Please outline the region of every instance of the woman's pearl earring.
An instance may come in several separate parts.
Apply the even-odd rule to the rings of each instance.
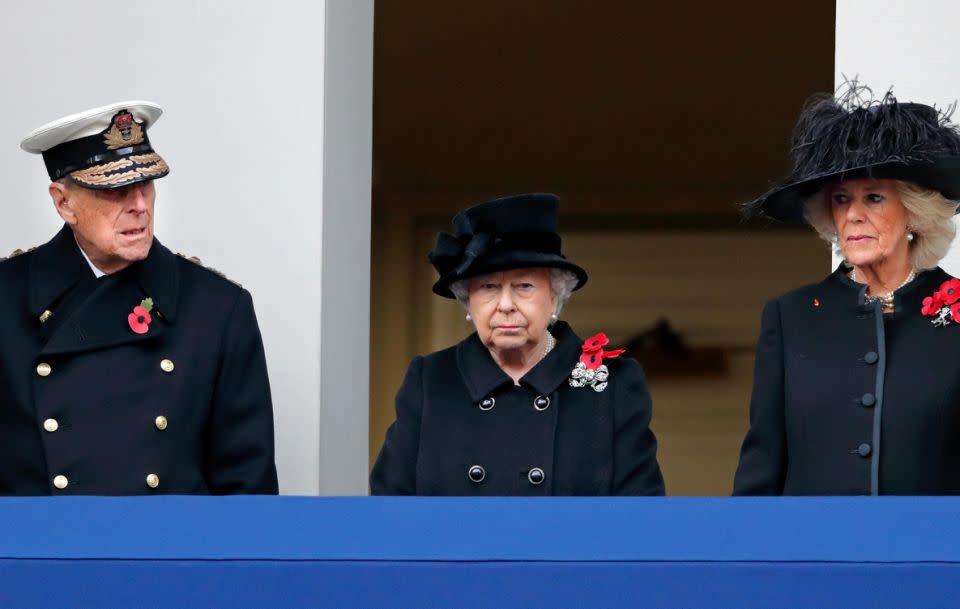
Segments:
[[[468,312],[465,317],[465,320],[468,321],[472,321],[472,317]]]
[[[555,322],[558,320],[558,317],[556,313],[555,313],[551,315],[551,319],[554,323]]]
[[[908,242],[912,242],[913,241],[915,237],[913,233],[912,232],[908,232],[906,236],[906,238]]]

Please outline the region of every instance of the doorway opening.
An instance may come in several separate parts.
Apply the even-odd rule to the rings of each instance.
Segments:
[[[793,287],[818,280],[828,273],[829,251],[811,230],[742,224],[737,208],[787,172],[789,135],[799,110],[810,94],[833,89],[835,1],[813,0],[801,11],[777,3],[686,1],[657,3],[607,0],[587,4],[571,0],[493,1],[466,4],[432,0],[399,3],[381,0],[375,8],[370,448],[372,464],[394,415],[393,399],[411,357],[452,345],[472,331],[457,304],[431,295],[432,271],[425,259],[438,230],[448,230],[451,216],[462,207],[501,195],[537,191],[556,192],[561,198],[561,230],[566,255],[590,272],[590,283],[570,300],[562,315],[582,337],[604,330],[614,345],[631,344],[650,353],[665,326],[697,358],[698,366],[648,365],[659,454],[669,495],[729,495],[742,436],[746,431],[754,349],[763,302]]]

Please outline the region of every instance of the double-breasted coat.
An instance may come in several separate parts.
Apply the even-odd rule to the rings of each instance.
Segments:
[[[380,495],[663,495],[664,484],[656,458],[656,440],[649,426],[653,406],[640,364],[629,358],[605,360],[610,372],[608,387],[599,393],[589,386],[577,388],[569,386],[570,373],[579,360],[582,342],[565,322],[557,322],[552,329],[557,345],[516,384],[495,362],[475,333],[453,347],[413,360],[396,398],[397,419],[389,429],[371,476],[371,492]]]
[[[262,342],[249,292],[195,263],[174,254],[155,240],[147,258],[117,273],[97,279],[82,254],[66,225],[49,243],[0,263],[0,318],[4,326],[0,342],[0,495],[88,494],[127,495],[162,493],[191,494],[277,493],[272,407]],[[127,317],[147,296],[155,302],[147,332],[135,334]]]
[[[895,292],[893,313],[883,313],[879,302],[865,303],[865,286],[852,281],[841,267],[822,282],[792,291],[765,305],[757,350],[749,430],[744,441],[734,484],[735,495],[865,495],[869,494],[928,495],[960,493],[960,362],[955,350],[960,346],[960,324],[934,325],[931,317],[922,315],[923,299],[938,290],[950,277],[939,268],[919,273],[913,281]]]

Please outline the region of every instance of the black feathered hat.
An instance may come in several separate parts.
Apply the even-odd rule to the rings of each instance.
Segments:
[[[449,286],[457,280],[492,272],[521,268],[535,267],[558,268],[572,271],[579,279],[576,290],[587,282],[587,275],[584,269],[567,261],[561,253],[561,239],[557,233],[559,197],[548,193],[535,193],[505,197],[482,203],[459,212],[453,219],[454,234],[443,232],[438,234],[436,246],[427,257],[441,276],[433,287],[433,292],[443,297],[454,298]]]
[[[960,135],[949,117],[950,113],[920,103],[899,103],[889,90],[881,100],[874,100],[871,90],[852,80],[837,98],[829,94],[814,96],[801,113],[794,131],[792,144],[793,170],[786,180],[744,206],[746,216],[763,215],[787,222],[804,222],[804,202],[830,182],[854,178],[895,179],[909,182],[938,191],[947,199],[960,200]]]

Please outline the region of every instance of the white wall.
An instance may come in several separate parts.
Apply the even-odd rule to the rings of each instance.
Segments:
[[[356,130],[350,159],[361,166],[329,187],[325,182],[324,128],[339,118],[325,115],[325,61],[338,71],[345,61],[360,84],[372,79],[372,0],[203,1],[171,0],[156,4],[96,0],[74,3],[36,0],[4,3],[0,11],[0,78],[3,94],[0,109],[0,255],[47,241],[61,225],[46,194],[47,178],[40,158],[19,151],[19,139],[33,128],[56,117],[123,99],[149,99],[164,105],[165,114],[149,134],[153,145],[171,166],[171,174],[157,183],[156,235],[171,249],[195,255],[252,291],[265,343],[274,399],[281,492],[299,494],[322,493],[323,469],[339,472],[345,459],[356,462],[352,485],[337,477],[333,491],[364,492],[366,469],[368,253],[356,262],[359,275],[346,286],[342,275],[320,284],[325,235],[333,233],[356,240],[352,249],[368,251],[369,175],[369,87],[350,90],[363,97],[345,120]],[[363,414],[355,417],[320,414],[320,392],[327,374],[339,381],[345,373],[335,362],[321,374],[321,355],[335,346],[321,344],[322,304],[336,311],[345,300],[361,302],[348,313],[338,312],[337,323],[353,323],[364,329],[350,349],[365,364],[351,371],[358,388],[352,401],[327,406]],[[346,427],[362,425],[363,446],[352,447],[353,429],[324,429],[323,435],[346,439],[324,449],[340,455],[338,463],[319,460],[322,417]],[[325,56],[327,26],[342,36],[357,36],[349,56]],[[337,199],[330,225],[324,218],[328,200]],[[351,217],[339,211],[345,204],[359,208]],[[323,298],[327,289],[343,296]]]
[[[899,101],[917,101],[945,108],[960,98],[960,62],[960,37],[958,33],[960,14],[956,0],[919,0],[908,2],[901,0],[837,0],[837,7],[835,80],[838,85],[843,82],[843,74],[852,77],[858,75],[861,82],[871,87],[880,96],[891,86]],[[960,276],[960,240],[940,265],[949,273]],[[953,117],[954,122],[960,123],[960,110]]]

